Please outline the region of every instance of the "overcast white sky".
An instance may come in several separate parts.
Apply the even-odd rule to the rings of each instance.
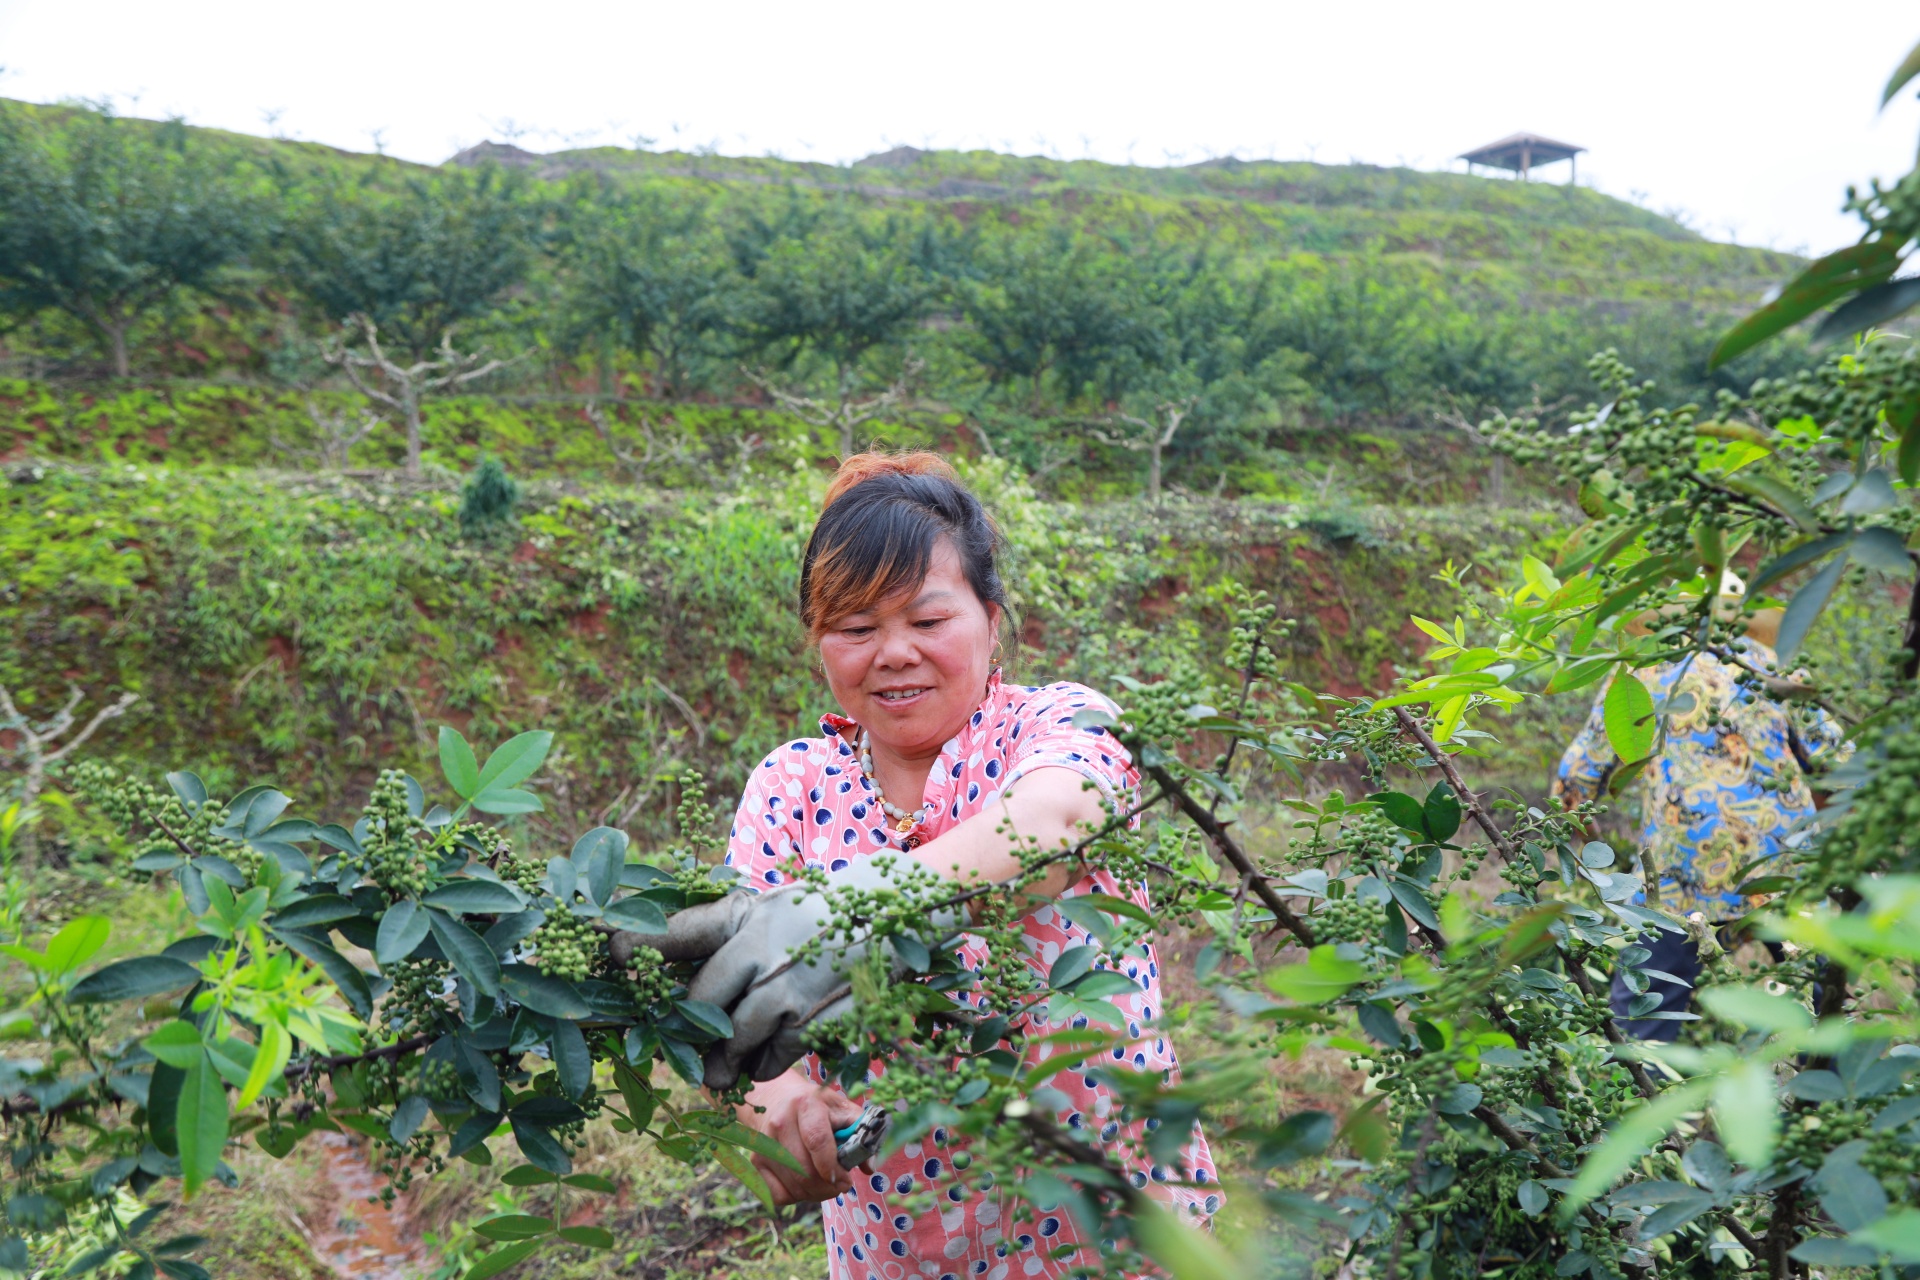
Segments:
[[[1581,179],[1659,210],[1684,209],[1714,237],[1820,252],[1855,239],[1855,224],[1837,211],[1847,182],[1905,172],[1914,154],[1920,109],[1909,97],[1877,115],[1879,88],[1920,32],[1920,5],[1898,0],[1853,0],[1843,8],[1780,0],[1329,2],[975,0],[971,3],[543,0],[541,4],[342,0],[302,4],[216,0],[0,0],[0,95],[34,101],[107,97],[132,115],[182,115],[191,123],[302,138],[433,162],[480,139],[513,137],[534,150],[650,137],[655,145],[844,162],[900,142],[1163,164],[1228,154],[1448,168],[1455,153],[1522,129],[1583,145]]]

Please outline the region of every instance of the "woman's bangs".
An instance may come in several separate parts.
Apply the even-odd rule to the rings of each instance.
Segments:
[[[942,531],[924,518],[896,508],[891,518],[855,523],[845,538],[819,552],[811,565],[807,624],[816,637],[843,618],[875,608],[887,599],[918,586],[929,569],[933,541]]]

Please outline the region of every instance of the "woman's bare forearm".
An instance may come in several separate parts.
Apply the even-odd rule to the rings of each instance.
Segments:
[[[915,851],[913,857],[936,873],[964,884],[1015,879],[1021,872],[1020,850],[1035,847],[1049,852],[1070,846],[1106,818],[1100,795],[1079,772],[1066,768],[1041,768],[1023,776],[975,815]],[[1046,901],[1058,897],[1084,873],[1078,862],[1048,866],[1040,880],[1025,887],[1026,895]]]

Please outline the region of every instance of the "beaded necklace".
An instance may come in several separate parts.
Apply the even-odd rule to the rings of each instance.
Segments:
[[[869,735],[863,728],[856,747],[860,767],[876,799],[886,816],[893,820],[895,833],[905,834],[930,819],[936,807],[935,801],[927,801],[916,811],[907,811],[886,799],[872,761]]]

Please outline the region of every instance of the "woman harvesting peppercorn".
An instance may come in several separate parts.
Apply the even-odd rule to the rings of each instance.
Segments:
[[[828,923],[820,896],[794,884],[802,867],[824,871],[831,886],[874,892],[918,871],[962,883],[1016,879],[1023,844],[1053,850],[1071,844],[1130,796],[1138,777],[1126,750],[1102,728],[1076,725],[1076,712],[1113,709],[1101,695],[1072,682],[1030,688],[1004,682],[995,659],[1007,601],[996,559],[999,535],[979,502],[934,454],[855,456],[836,473],[805,554],[800,579],[800,610],[842,714],[823,717],[821,736],[785,743],[753,770],[733,824],[727,859],[752,889],[674,916],[668,947],[674,955],[709,954],[688,994],[728,1009],[734,1034],[707,1053],[706,1084],[727,1089],[745,1072],[755,1083],[741,1118],[786,1146],[805,1173],[762,1159],[756,1162],[781,1202],[822,1201],[834,1277],[1063,1275],[1097,1261],[1068,1213],[1042,1214],[1029,1230],[1012,1227],[1011,1203],[955,1181],[966,1154],[943,1129],[854,1175],[838,1166],[835,1132],[862,1112],[802,1050],[802,1027],[847,1007],[840,995],[856,955],[807,947]],[[1176,1169],[1128,1156],[1140,1126],[1124,1124],[1120,1101],[1097,1077],[1068,1071],[1052,1081],[1066,1099],[1059,1123],[1095,1134],[1128,1164],[1131,1177],[1199,1219],[1219,1206],[1209,1152],[1196,1129]],[[1122,885],[1097,865],[1061,861],[1027,889],[1023,958],[1042,981],[1062,950],[1091,940],[1048,905],[1058,898],[1097,892],[1145,902],[1144,887]],[[1135,1039],[1113,1053],[1133,1071],[1177,1072],[1173,1051],[1148,1025],[1161,1007],[1157,958],[1150,947],[1125,970],[1139,990],[1115,999]],[[973,968],[990,961],[984,945],[966,939],[960,957]],[[1051,1031],[1043,1010],[1027,1012],[1027,1032]],[[908,1211],[900,1201],[917,1193],[935,1207]],[[928,922],[948,932],[962,922],[957,913]]]

